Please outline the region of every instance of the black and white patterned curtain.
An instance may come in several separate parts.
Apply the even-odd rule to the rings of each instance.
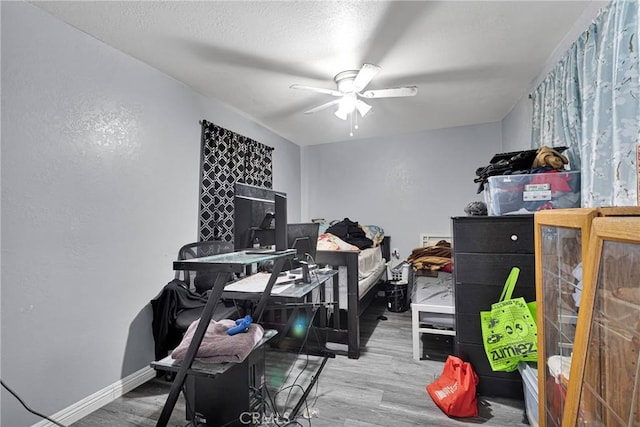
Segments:
[[[239,182],[272,189],[272,148],[246,137],[203,120],[202,125],[201,170],[199,220],[199,241],[216,240],[233,241],[233,209],[234,183]]]

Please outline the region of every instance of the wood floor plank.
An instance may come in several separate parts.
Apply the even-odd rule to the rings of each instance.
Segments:
[[[453,419],[446,416],[434,403],[424,388],[441,374],[446,354],[452,351],[451,342],[441,337],[425,335],[424,345],[428,358],[416,362],[412,357],[411,328],[411,312],[395,313],[387,311],[383,299],[379,299],[363,314],[361,326],[361,357],[356,360],[341,356],[329,360],[316,385],[309,395],[305,406],[313,415],[310,420],[302,418],[298,420],[302,426],[321,427],[347,426],[352,427],[401,427],[424,426],[453,427],[474,424],[495,427],[523,425],[523,402],[518,400],[479,398],[479,417],[472,419]],[[73,427],[154,426],[170,389],[170,384],[162,379],[154,379],[75,423]],[[291,411],[302,394],[301,386],[306,386],[320,365],[322,359],[318,357],[268,351],[266,365],[266,375],[270,393],[280,412]],[[181,395],[170,420],[169,426],[186,426],[184,399]],[[377,319],[383,314],[388,320]]]

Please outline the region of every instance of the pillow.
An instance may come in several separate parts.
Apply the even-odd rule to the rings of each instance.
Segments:
[[[324,234],[329,227],[331,222],[325,221],[319,223],[319,235]]]
[[[384,238],[384,231],[381,227],[374,225],[362,225],[361,223],[360,227],[365,233],[366,237],[372,240],[374,247],[380,246]]]

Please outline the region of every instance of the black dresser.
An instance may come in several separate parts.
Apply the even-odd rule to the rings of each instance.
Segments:
[[[535,284],[534,229],[533,215],[513,215],[511,216],[473,216],[452,218],[455,303],[455,322],[456,326],[455,349],[456,355],[462,359],[471,363],[479,378],[478,393],[482,395],[516,398],[523,399],[523,386],[518,371],[508,373],[492,371],[483,347],[479,312],[491,309],[491,305],[499,299],[502,289],[512,267],[516,266],[520,268],[520,275],[512,297],[524,296],[527,301],[534,301],[536,297]]]

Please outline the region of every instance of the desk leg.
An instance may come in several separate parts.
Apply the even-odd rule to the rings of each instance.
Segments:
[[[285,263],[289,259],[285,258],[279,258],[274,261],[274,264],[271,275],[263,293],[259,301],[256,309],[254,313],[254,322],[259,323],[262,317],[265,308],[268,301],[270,297],[271,291]]]
[[[327,327],[328,313],[326,305],[320,305],[320,314],[319,325],[322,329]],[[319,293],[319,298],[321,303],[326,301],[326,289],[325,291],[326,282],[322,282],[320,286]]]
[[[290,420],[295,420],[299,411],[304,403],[310,392],[317,381],[328,359],[327,357],[324,357],[320,366],[316,374],[312,378],[311,382],[304,391],[303,395],[301,397],[294,408],[290,416]]]
[[[340,315],[339,294],[339,272],[333,276],[333,302],[337,303],[333,307],[334,324],[334,328],[339,330],[341,328],[340,321]]]
[[[166,427],[176,403],[186,378],[187,372],[191,366],[208,327],[217,303],[221,297],[223,291],[229,275],[222,273],[217,276],[211,293],[208,299],[193,337],[184,359],[177,373],[162,411],[156,425],[158,427]]]

